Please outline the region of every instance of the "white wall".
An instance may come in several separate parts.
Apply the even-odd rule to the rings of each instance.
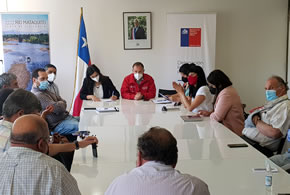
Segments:
[[[77,39],[79,22],[80,6],[84,6],[84,15],[92,62],[98,65],[103,73],[110,76],[117,87],[120,88],[124,76],[130,73],[132,62],[139,61],[144,63],[146,71],[154,77],[158,87],[170,87],[171,79],[166,77],[166,36],[166,13],[173,12],[217,12],[216,67],[226,72],[233,82],[243,101],[250,108],[264,103],[264,84],[266,79],[274,73],[285,78],[286,74],[286,58],[287,14],[288,0],[181,0],[83,0],[7,0],[9,12],[50,12],[50,30],[51,62],[58,66],[58,76],[56,82],[59,84],[62,96],[70,102],[73,88],[74,69],[76,62]],[[153,50],[123,50],[123,30],[122,15],[123,11],[152,11]],[[6,0],[0,0],[0,12],[6,12]]]

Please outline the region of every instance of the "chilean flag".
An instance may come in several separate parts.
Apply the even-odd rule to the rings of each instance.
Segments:
[[[80,26],[79,30],[78,45],[78,56],[76,70],[75,77],[74,97],[73,111],[72,115],[75,116],[80,116],[80,113],[82,105],[82,101],[80,98],[80,92],[82,85],[83,79],[84,79],[87,67],[91,65],[91,62],[89,52],[87,39],[85,25],[83,18],[83,13],[81,8]]]

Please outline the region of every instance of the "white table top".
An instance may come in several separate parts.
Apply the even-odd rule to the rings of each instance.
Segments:
[[[176,168],[182,172],[190,174],[200,178],[208,184],[211,194],[224,195],[230,194],[245,195],[252,194],[254,195],[265,194],[265,188],[264,183],[265,175],[262,173],[254,173],[251,168],[264,168],[265,156],[260,153],[250,146],[246,148],[237,148],[231,149],[226,145],[230,143],[244,143],[244,141],[221,124],[206,118],[200,122],[184,122],[179,116],[190,113],[181,107],[180,111],[173,111],[161,112],[162,105],[156,105],[149,101],[120,100],[115,102],[98,102],[84,101],[83,107],[107,107],[116,106],[120,108],[120,112],[98,114],[94,111],[90,110],[81,111],[80,130],[88,130],[99,138],[98,151],[98,158],[93,158],[91,147],[85,148],[75,152],[74,160],[71,173],[77,180],[80,189],[83,194],[103,194],[113,179],[135,167],[137,148],[137,140],[139,136],[153,126],[160,126],[166,128],[174,135],[177,140],[179,153],[178,163]],[[273,175],[273,192],[290,192],[290,176],[280,168],[278,173]]]

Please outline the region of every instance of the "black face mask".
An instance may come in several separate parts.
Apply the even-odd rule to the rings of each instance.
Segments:
[[[184,77],[182,77],[181,80],[185,83],[189,82],[188,81],[188,79]]]
[[[214,95],[216,94],[217,90],[217,89],[209,86],[210,93]]]

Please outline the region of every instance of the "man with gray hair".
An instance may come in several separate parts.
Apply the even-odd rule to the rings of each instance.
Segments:
[[[137,168],[135,168],[128,173],[120,176],[114,180],[106,191],[105,195],[147,195],[145,194],[155,195],[209,195],[210,194],[206,183],[196,177],[187,174],[183,174],[176,170],[175,167],[177,163],[178,156],[177,141],[169,131],[163,128],[157,127],[152,127],[149,131],[145,132],[138,140]]]
[[[46,195],[52,194],[61,195],[79,195],[80,193],[76,181],[71,174],[67,171],[63,165],[54,159],[46,155],[49,150],[49,132],[47,122],[39,116],[35,115],[25,115],[17,119],[13,125],[12,131],[10,136],[11,146],[8,151],[0,155],[0,173],[1,177],[0,184],[0,194],[26,194],[37,195],[41,194]]]
[[[0,89],[6,88],[10,88],[14,89],[15,88],[19,88],[16,75],[15,75],[11,73],[4,73],[0,75]]]
[[[287,84],[281,77],[277,76],[271,76],[267,81],[265,87],[265,93],[267,102],[264,106],[259,108],[251,113],[248,117],[245,122],[245,127],[242,132],[243,135],[242,138],[258,150],[264,154],[269,157],[273,155],[273,152],[277,151],[280,143],[281,139],[286,136],[288,128],[290,127],[290,102],[288,98],[287,93],[288,88]]]
[[[32,93],[23,89],[18,89],[10,94],[3,104],[3,115],[4,119],[0,121],[0,154],[9,149],[10,145],[9,139],[13,123],[18,118],[23,115],[30,114],[40,114],[41,109],[41,105],[39,101],[36,96]],[[49,155],[54,156],[62,152],[71,152],[79,148],[83,148],[93,143],[98,143],[97,137],[90,136],[79,142],[77,141],[73,143],[57,144],[49,144]],[[70,164],[66,165],[70,170],[71,161]]]

